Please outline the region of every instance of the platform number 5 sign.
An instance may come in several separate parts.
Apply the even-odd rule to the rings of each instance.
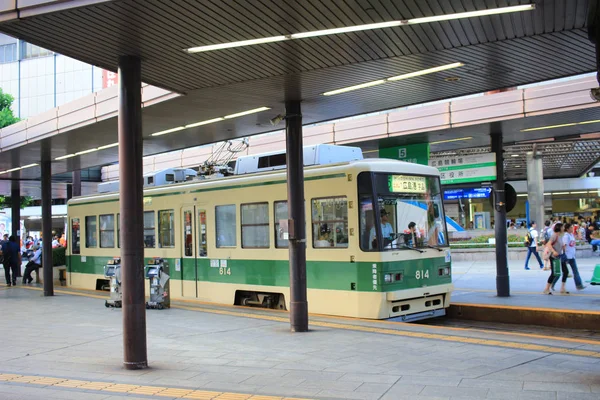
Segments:
[[[405,148],[399,148],[399,152],[398,155],[399,159],[403,159],[407,157],[407,149]]]

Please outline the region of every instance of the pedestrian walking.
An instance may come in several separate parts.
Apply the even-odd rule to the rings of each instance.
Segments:
[[[551,295],[552,294],[550,290],[560,277],[561,275],[560,271],[562,270],[562,277],[561,294],[569,294],[566,290],[566,283],[568,276],[568,270],[564,253],[564,245],[562,239],[564,235],[564,225],[561,223],[556,223],[554,227],[554,233],[546,246],[545,251],[549,253],[549,257],[551,265],[551,273],[547,281],[547,283],[543,293]]]
[[[536,228],[537,226],[535,221],[531,221],[529,230],[526,236],[525,240],[525,244],[528,250],[525,263],[525,269],[528,270],[530,269],[528,265],[531,255],[534,254],[539,264],[541,270],[544,266],[544,265],[537,250],[538,245],[539,233]]]
[[[550,240],[551,237],[553,233],[553,231],[551,227],[551,221],[546,219],[545,224],[545,225],[542,231],[541,232],[540,238],[541,244],[545,247]],[[550,270],[551,268],[550,262],[549,258],[544,258],[544,266],[543,270]]]
[[[583,284],[579,273],[576,261],[576,232],[575,227],[570,224],[565,224],[565,233],[563,237],[563,243],[565,251],[566,261],[567,265],[571,266],[576,287],[577,290],[582,290],[586,288]]]
[[[20,271],[21,261],[21,257],[19,245],[15,236],[10,236],[8,241],[3,243],[1,248],[2,254],[4,259],[3,262],[5,273],[6,282],[7,286],[16,285],[16,278],[21,276]]]
[[[7,284],[11,283],[10,276],[6,274],[8,269],[10,272],[10,267],[7,261],[5,264],[5,258],[3,253],[4,245],[4,244],[8,242],[8,234],[4,234],[1,240],[0,241],[0,264],[2,264],[5,271],[5,276],[7,276],[6,281]]]

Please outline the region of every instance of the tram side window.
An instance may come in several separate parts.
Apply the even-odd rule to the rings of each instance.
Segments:
[[[199,220],[198,229],[198,257],[207,257],[207,215],[205,210],[198,210],[198,222]]]
[[[143,215],[144,221],[144,248],[155,248],[155,215],[154,211],[145,211]]]
[[[71,239],[72,243],[72,254],[80,254],[80,219],[78,218],[73,218],[72,221]]]
[[[86,248],[97,248],[97,216],[85,216],[86,230]]]
[[[254,204],[241,204],[241,222],[242,248],[270,248],[269,227],[268,203],[256,203]]]
[[[375,231],[376,224],[373,203],[373,197],[372,178],[370,172],[361,172],[358,176],[357,180],[358,184],[359,203],[360,211],[359,215],[360,233],[360,246],[363,251],[368,251],[377,250],[376,229]]]
[[[236,247],[236,212],[235,205],[215,206],[216,228],[216,248],[225,247]]]
[[[313,248],[348,248],[348,203],[346,197],[334,197],[328,198],[312,199]]]
[[[174,210],[162,210],[158,212],[159,226],[159,247],[162,248],[174,247],[175,245],[174,213]]]
[[[183,235],[184,245],[184,256],[189,257],[193,256],[193,224],[192,220],[193,216],[193,212],[190,210],[185,210],[184,213]]]
[[[115,225],[114,214],[110,214],[106,215],[99,215],[100,229],[100,248],[114,248],[115,242]]]
[[[280,226],[280,220],[285,220],[287,223],[288,217],[288,208],[287,201],[278,201],[274,203],[275,223],[275,244],[276,248],[288,248],[289,244],[288,237],[288,231],[286,226]]]

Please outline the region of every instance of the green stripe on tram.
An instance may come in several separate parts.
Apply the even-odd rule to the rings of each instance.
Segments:
[[[388,262],[361,262],[307,261],[307,288],[320,289],[371,292],[390,291],[451,283],[451,276],[439,276],[438,268],[450,266],[443,257],[425,259]],[[289,286],[289,260],[217,260],[219,267],[210,267],[210,258],[195,259],[187,258],[180,260],[180,271],[175,271],[176,259],[166,259],[170,267],[169,275],[175,280],[195,281],[196,276],[199,281],[221,283],[269,286]],[[95,257],[87,256],[85,262],[81,261],[82,256],[68,256],[69,272],[103,275],[106,262],[113,257]],[[402,282],[383,283],[385,273],[403,274]],[[373,268],[374,263],[378,272],[374,283]]]

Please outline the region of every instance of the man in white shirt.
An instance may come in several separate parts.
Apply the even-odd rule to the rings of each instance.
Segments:
[[[42,250],[40,246],[34,245],[34,253],[31,259],[26,266],[23,276],[23,284],[32,283],[33,279],[30,274],[35,270],[36,272],[41,266]]]
[[[530,222],[530,228],[528,233],[531,239],[528,248],[528,252],[526,258],[525,265],[525,269],[528,270],[530,269],[528,265],[531,255],[534,254],[539,264],[541,270],[544,266],[537,249],[539,233],[536,229],[536,223],[533,221]]]
[[[394,230],[392,226],[389,222],[389,213],[384,209],[380,209],[381,228],[383,243],[384,247],[390,243],[393,239]],[[369,243],[372,249],[377,249],[376,238],[376,234],[375,227],[372,227],[370,234]]]

